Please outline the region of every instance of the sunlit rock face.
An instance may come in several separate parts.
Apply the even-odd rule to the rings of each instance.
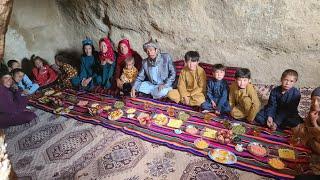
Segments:
[[[134,49],[145,56],[141,45],[151,37],[157,39],[163,51],[171,53],[175,59],[181,59],[187,50],[196,50],[200,52],[202,61],[210,63],[224,63],[225,65],[246,67],[251,69],[254,83],[278,83],[281,73],[288,68],[296,69],[300,74],[298,86],[318,86],[320,81],[320,1],[314,0],[271,0],[267,1],[257,0],[221,0],[217,1],[207,0],[102,0],[25,0],[21,1],[16,0],[13,6],[13,11],[7,34],[5,59],[16,58],[20,59],[35,53],[52,62],[54,54],[61,51],[68,51],[80,55],[81,51],[81,40],[87,36],[93,38],[96,42],[102,37],[108,35],[116,46],[121,38],[129,38]]]
[[[9,23],[10,15],[11,14],[13,1],[11,0],[3,0],[1,1],[0,2],[0,37],[0,63],[3,59],[4,54],[5,40],[5,34],[7,31],[7,27]]]

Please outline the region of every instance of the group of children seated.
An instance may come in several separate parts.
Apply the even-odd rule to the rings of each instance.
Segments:
[[[117,53],[113,50],[110,40],[106,37],[99,41],[99,52],[95,51],[92,40],[88,39],[82,40],[83,52],[80,63],[80,72],[70,65],[65,62],[63,56],[58,54],[55,58],[56,69],[49,66],[41,57],[35,56],[31,58],[34,64],[32,71],[34,82],[24,73],[19,62],[15,60],[9,60],[7,64],[15,86],[22,90],[22,95],[24,96],[32,94],[40,88],[47,87],[57,83],[63,87],[80,89],[81,90],[91,90],[97,86],[101,86],[105,88],[119,88],[124,95],[135,97],[137,92],[149,94],[156,98],[167,97],[174,102],[201,108],[202,112],[212,112],[218,115],[231,115],[233,118],[243,120],[252,124],[258,124],[270,128],[271,130],[293,128],[295,132],[301,136],[307,136],[311,132],[320,134],[319,106],[320,98],[320,88],[315,89],[312,95],[312,105],[309,115],[305,121],[298,115],[298,107],[301,95],[298,89],[294,87],[298,79],[298,73],[294,70],[288,69],[283,72],[280,79],[282,84],[272,89],[269,100],[267,105],[261,109],[261,104],[259,100],[258,95],[254,87],[251,83],[251,73],[249,69],[245,68],[238,69],[235,74],[235,81],[229,86],[224,78],[226,67],[221,64],[215,64],[212,68],[213,79],[207,81],[206,74],[203,68],[199,66],[200,54],[196,51],[190,51],[185,54],[185,66],[182,70],[179,76],[176,89],[173,89],[176,74],[171,56],[165,53],[161,53],[157,43],[151,40],[142,46],[148,56],[144,61],[139,54],[131,48],[128,40],[124,39],[119,42]],[[320,148],[319,144],[314,145],[314,141],[318,143],[320,140],[318,136],[313,138],[317,140],[312,140],[313,146],[318,148],[320,154]],[[307,141],[311,142],[309,138]]]

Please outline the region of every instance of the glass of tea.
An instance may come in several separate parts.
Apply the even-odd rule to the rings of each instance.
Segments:
[[[204,121],[207,123],[209,123],[211,119],[211,115],[209,113],[205,113],[203,119],[204,117]]]
[[[171,117],[173,117],[175,115],[175,111],[173,107],[171,106],[169,106],[167,110],[168,115]]]

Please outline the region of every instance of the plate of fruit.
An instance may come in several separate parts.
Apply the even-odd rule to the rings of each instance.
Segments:
[[[232,138],[233,132],[229,130],[219,130],[217,133],[216,139],[219,143],[224,144],[226,144],[230,143]]]

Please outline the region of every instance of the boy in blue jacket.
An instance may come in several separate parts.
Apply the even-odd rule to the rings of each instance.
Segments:
[[[296,88],[294,86],[298,79],[298,74],[295,70],[287,69],[282,73],[281,80],[281,85],[276,87],[271,91],[268,103],[257,115],[255,120],[260,124],[266,126],[273,130],[279,128],[283,129],[296,127],[299,124],[303,122],[302,118],[298,115],[298,107],[300,100],[301,96],[300,91]]]
[[[10,71],[14,80],[19,88],[23,90],[21,94],[24,95],[30,95],[34,93],[39,89],[39,85],[37,83],[33,83],[30,79],[23,71],[20,67],[21,67],[19,62],[16,60],[9,60],[7,63],[9,71]]]
[[[214,79],[209,81],[207,85],[207,97],[205,102],[201,105],[204,113],[205,112],[213,111],[215,114],[226,113],[230,112],[231,110],[228,100],[228,86],[227,81],[223,79],[225,75],[225,67],[221,64],[217,64],[213,65],[213,75]]]

